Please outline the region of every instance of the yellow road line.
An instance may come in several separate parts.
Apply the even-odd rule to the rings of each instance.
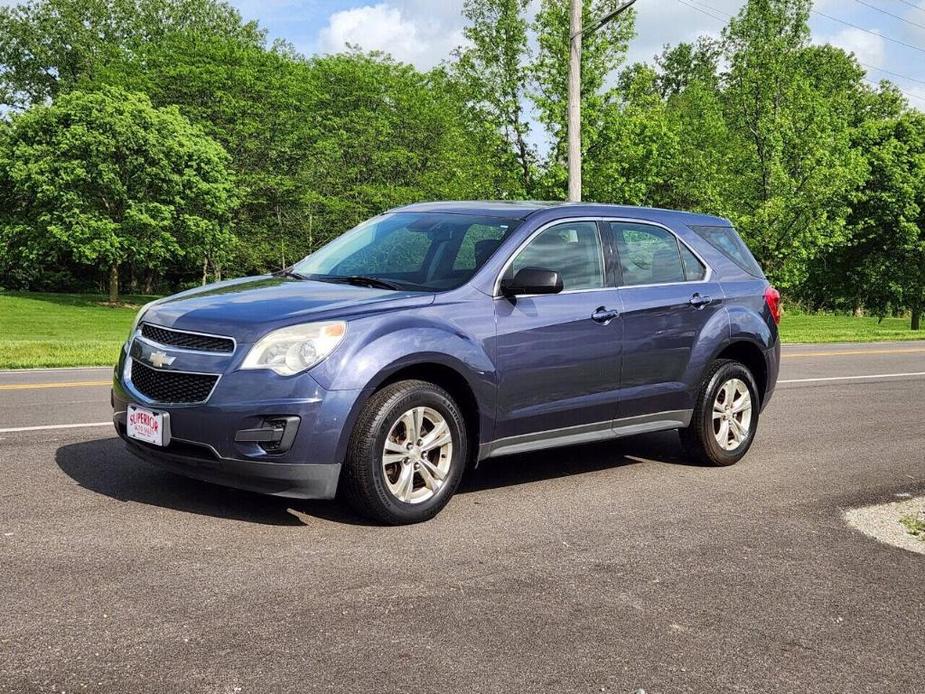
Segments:
[[[38,389],[61,388],[88,387],[110,385],[112,380],[107,380],[103,381],[80,381],[53,383],[10,384],[0,384],[0,390],[23,390]]]
[[[808,352],[793,354],[782,353],[782,358],[818,357],[831,356],[870,355],[898,354],[925,353],[925,348],[914,348],[912,349],[891,349],[869,350],[833,351],[826,351]]]

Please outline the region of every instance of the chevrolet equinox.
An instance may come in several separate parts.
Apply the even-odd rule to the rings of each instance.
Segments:
[[[446,202],[409,205],[370,219],[278,274],[224,281],[157,300],[140,310],[115,369],[113,385],[114,424],[132,453],[182,475],[249,490],[295,498],[330,498],[339,493],[358,511],[380,522],[402,524],[432,518],[452,497],[467,466],[491,457],[676,428],[689,457],[704,464],[723,466],[740,461],[754,441],[760,414],[773,393],[779,369],[779,296],[727,219],[667,210],[593,204]]]

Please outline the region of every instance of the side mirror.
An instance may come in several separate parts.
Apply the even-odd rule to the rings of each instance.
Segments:
[[[525,267],[517,272],[513,279],[502,279],[500,289],[503,295],[511,297],[520,295],[539,294],[555,294],[563,291],[563,281],[557,272],[543,268]]]

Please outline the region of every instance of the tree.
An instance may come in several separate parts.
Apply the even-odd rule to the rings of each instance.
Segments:
[[[238,12],[226,3],[215,0],[29,0],[21,4],[0,8],[0,104],[23,108],[35,103],[43,103],[93,77],[101,63],[118,56],[132,54],[148,45],[159,43],[174,32],[185,31],[207,36],[233,38],[255,46],[264,45],[264,34],[254,22],[244,23]]]
[[[864,159],[852,146],[851,104],[856,98],[863,73],[856,69],[852,80],[832,79],[835,72],[843,75],[847,56],[836,48],[819,51],[809,47],[808,14],[811,0],[750,0],[723,32],[723,47],[729,68],[724,77],[723,103],[729,138],[729,187],[725,193],[729,211],[774,282],[786,289],[797,289],[805,279],[809,263],[828,247],[839,244],[844,237],[844,224],[849,196],[863,179]]]
[[[810,288],[826,294],[856,310],[862,307],[881,316],[897,310],[910,310],[912,330],[920,330],[922,313],[925,308],[925,115],[909,110],[902,97],[896,90],[884,86],[868,100],[875,117],[868,118],[859,130],[857,145],[866,153],[867,170],[865,181],[854,197],[846,225],[848,236],[845,243],[830,250],[811,279]]]
[[[719,76],[717,72],[717,64],[722,50],[717,42],[707,37],[700,37],[695,44],[681,43],[673,47],[666,47],[662,54],[655,58],[658,69],[658,85],[661,96],[666,99],[684,92],[693,85],[699,83],[715,90],[719,88]]]
[[[527,98],[528,76],[526,60],[528,54],[526,10],[529,0],[465,0],[463,14],[469,23],[463,32],[472,45],[458,52],[454,71],[464,83],[476,107],[503,133],[520,171],[520,187],[515,192],[517,196],[531,196],[534,186],[536,153],[528,143],[530,128],[524,114],[524,106]]]
[[[9,187],[7,194],[11,208],[4,222],[3,236],[8,244],[30,256],[57,254],[69,257],[73,263],[108,268],[110,302],[118,299],[120,270],[127,262],[157,272],[180,259],[195,260],[222,252],[231,239],[226,225],[236,200],[226,152],[173,108],[157,109],[145,95],[109,88],[97,93],[73,92],[59,98],[53,106],[37,106],[13,119],[0,152],[0,170]]]
[[[620,100],[608,104],[602,114],[600,129],[596,140],[588,149],[584,179],[588,200],[640,205],[657,204],[671,196],[670,191],[674,184],[671,178],[681,144],[670,118],[667,104],[659,96],[656,73],[648,66],[636,64],[626,69],[620,76],[616,90]]]
[[[568,60],[570,48],[569,3],[558,0],[542,0],[534,22],[538,43],[538,53],[530,68],[533,85],[533,99],[538,110],[538,119],[546,128],[552,139],[552,150],[544,173],[543,192],[550,197],[564,197],[566,184]],[[584,154],[594,147],[601,129],[604,111],[608,102],[614,95],[605,88],[607,78],[625,59],[628,43],[634,34],[635,13],[630,9],[596,32],[583,36],[581,63],[582,150]],[[589,26],[593,19],[610,13],[620,4],[620,0],[583,0],[583,26]]]
[[[236,209],[233,228],[241,243],[235,244],[235,256],[231,261],[234,272],[250,272],[283,267],[304,254],[317,221],[303,199],[312,183],[303,177],[312,143],[318,141],[318,120],[312,110],[319,99],[310,64],[283,48],[266,49],[238,39],[190,32],[176,32],[162,41],[100,66],[93,84],[105,84],[148,94],[155,106],[176,105],[182,114],[225,148],[231,158],[230,165],[235,172],[240,203]]]

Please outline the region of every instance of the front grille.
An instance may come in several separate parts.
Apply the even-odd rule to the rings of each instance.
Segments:
[[[131,367],[131,377],[132,383],[136,390],[151,400],[160,403],[198,403],[206,400],[218,379],[218,375],[194,374],[153,369],[133,359]]]
[[[143,336],[160,344],[178,347],[191,350],[210,352],[232,353],[234,349],[234,341],[228,338],[205,335],[168,329],[150,324],[144,323],[141,330]]]

